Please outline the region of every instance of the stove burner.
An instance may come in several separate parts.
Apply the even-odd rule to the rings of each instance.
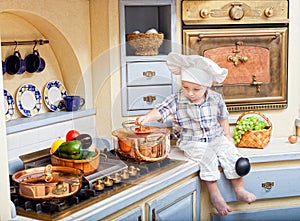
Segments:
[[[105,153],[110,161],[100,160],[102,167],[100,168],[93,174],[83,177],[82,188],[74,195],[61,199],[45,200],[47,201],[39,200],[35,200],[27,199],[18,195],[18,187],[14,186],[16,184],[11,180],[11,201],[15,204],[18,215],[42,220],[59,220],[79,210],[92,205],[96,202],[104,199],[116,194],[142,182],[150,177],[155,176],[157,171],[161,172],[161,169],[169,169],[179,165],[184,161],[172,160],[168,158],[157,162],[147,163],[139,163],[127,160],[123,161],[112,151],[106,151]],[[112,186],[104,185],[104,189],[100,190],[94,189],[94,184],[98,181],[104,182],[109,177],[110,181],[114,181]],[[122,177],[117,183],[116,181],[116,174]],[[127,177],[123,176],[126,171]]]

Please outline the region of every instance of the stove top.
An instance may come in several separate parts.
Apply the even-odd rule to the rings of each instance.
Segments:
[[[41,220],[59,220],[109,197],[119,193],[143,182],[165,171],[167,171],[184,163],[185,161],[176,160],[168,158],[157,162],[149,163],[138,163],[130,161],[120,160],[118,156],[112,151],[110,152],[106,152],[107,158],[102,156],[100,159],[100,165],[96,172],[84,177],[82,187],[79,192],[69,197],[57,200],[32,200],[24,198],[18,195],[18,190],[12,180],[11,191],[11,201],[15,204],[18,215]],[[47,163],[44,157],[43,162]]]

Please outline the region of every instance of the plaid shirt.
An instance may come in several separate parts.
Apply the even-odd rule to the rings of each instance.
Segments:
[[[173,127],[175,136],[181,141],[195,141],[210,142],[216,137],[222,136],[224,132],[222,127],[218,121],[227,118],[229,113],[228,112],[225,103],[220,94],[209,89],[206,92],[206,98],[201,104],[197,104],[193,103],[185,97],[181,89],[178,93],[172,95],[167,98],[164,102],[160,104],[157,108],[160,113],[162,117],[162,121],[165,122],[169,117],[173,117]]]

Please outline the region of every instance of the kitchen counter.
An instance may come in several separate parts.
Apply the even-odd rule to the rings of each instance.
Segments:
[[[143,182],[138,184],[112,196],[91,205],[86,208],[72,214],[61,220],[95,220],[101,219],[122,209],[127,207],[136,202],[143,199],[148,196],[157,192],[193,174],[197,173],[199,169],[198,165],[193,162],[187,160],[177,148],[174,148],[171,154],[172,157],[179,159],[184,160],[183,164],[162,173],[157,176],[151,177]],[[34,220],[24,217],[18,216],[13,220]]]
[[[173,184],[182,179],[198,172],[200,167],[194,162],[189,160],[184,156],[182,151],[176,147],[172,147],[172,150],[170,154],[170,158],[187,161],[185,163],[168,171],[166,171],[157,176],[152,177],[141,183],[103,200],[96,203],[63,219],[64,220],[90,220],[101,219],[132,204]],[[300,142],[293,144],[288,143],[287,138],[274,138],[264,149],[244,148],[238,148],[244,155],[250,159],[251,163],[257,163],[290,160],[300,160]],[[31,219],[27,219],[19,216],[14,220],[33,220]]]

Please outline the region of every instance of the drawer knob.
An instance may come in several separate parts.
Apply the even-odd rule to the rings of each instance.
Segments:
[[[156,75],[157,74],[153,71],[144,71],[143,74],[143,76],[148,77],[152,77]]]
[[[262,182],[262,187],[265,188],[265,189],[268,193],[272,188],[274,186],[274,182],[264,182],[263,184]]]
[[[152,103],[150,102],[153,102],[155,99],[156,101],[156,96],[147,96],[143,98],[144,101]]]

